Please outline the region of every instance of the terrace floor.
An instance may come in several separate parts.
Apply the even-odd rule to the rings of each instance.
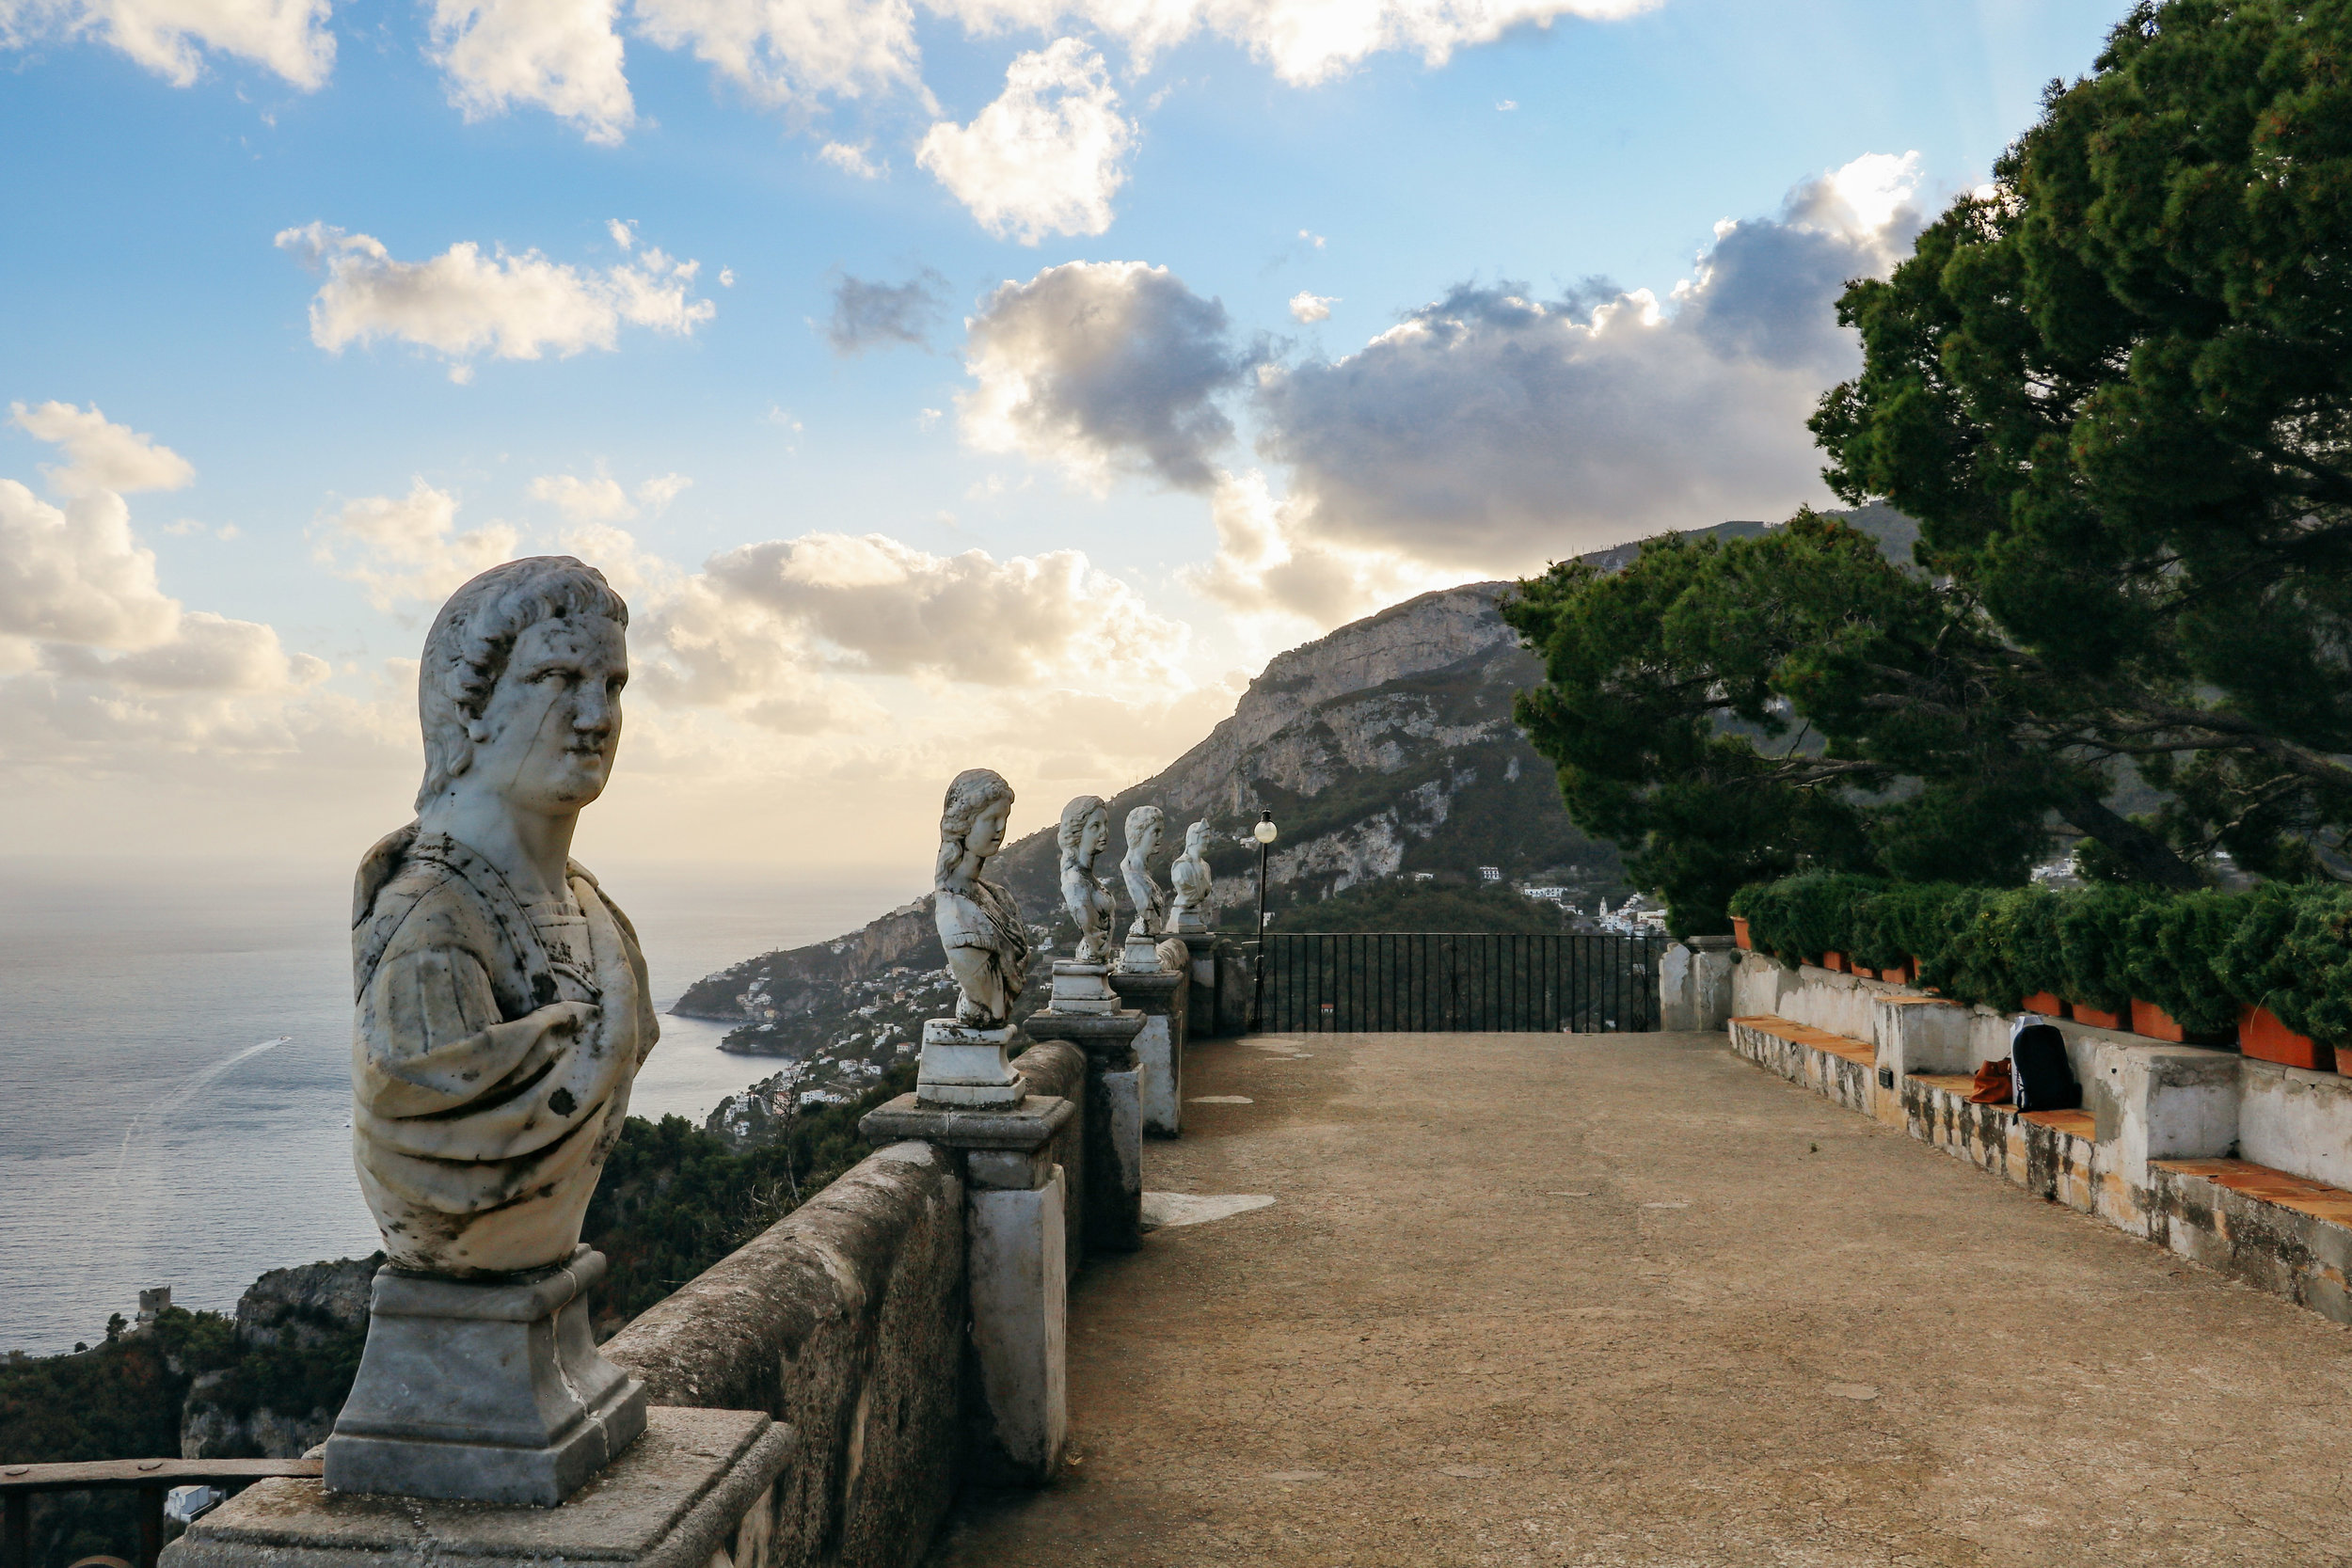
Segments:
[[[1184,1093],[1248,1101],[1187,1104],[1184,1138],[1147,1146],[1147,1187],[1191,1195],[1271,1195],[1273,1205],[1151,1235],[1141,1253],[1093,1265],[1071,1294],[1072,1463],[1051,1490],[967,1505],[933,1554],[936,1568],[1106,1565],[1794,1564],[2352,1564],[2352,1342],[2344,1329],[2052,1204],[1733,1058],[1721,1036],[1265,1036],[1194,1046]]]

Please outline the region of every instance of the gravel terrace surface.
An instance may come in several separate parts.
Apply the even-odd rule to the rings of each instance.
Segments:
[[[1273,1204],[1152,1232],[1141,1253],[1095,1262],[1071,1289],[1072,1457],[1061,1481],[1040,1494],[967,1500],[933,1552],[934,1568],[1107,1565],[1797,1564],[2352,1564],[2352,1344],[2344,1329],[2020,1190],[1736,1059],[1719,1035],[1489,1036],[1262,1036],[1191,1048],[1184,1139],[1146,1145],[1147,1188],[1192,1196],[1271,1195]]]

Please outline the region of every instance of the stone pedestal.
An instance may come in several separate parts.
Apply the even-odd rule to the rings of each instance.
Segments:
[[[1136,1042],[1148,1024],[1142,1012],[1119,1007],[1119,996],[1104,984],[1100,1011],[1063,1011],[1059,996],[1055,1006],[1030,1015],[1024,1026],[1035,1040],[1066,1040],[1087,1055],[1086,1169],[1083,1185],[1087,1246],[1095,1251],[1130,1252],[1141,1246],[1142,1128],[1140,1080]]]
[[[561,1502],[629,1446],[646,1425],[644,1390],[596,1353],[589,1323],[585,1293],[606,1272],[603,1255],[580,1245],[567,1264],[501,1282],[455,1279],[382,1267],[373,1279],[369,1334],[355,1384],[325,1448],[325,1485],[331,1491],[550,1507]]]
[[[1142,1129],[1147,1134],[1172,1138],[1180,1134],[1182,1116],[1182,1067],[1188,1010],[1190,956],[1183,942],[1170,939],[1158,944],[1151,969],[1124,966],[1109,979],[1121,1001],[1144,1015],[1144,1026],[1135,1041],[1138,1072],[1138,1093]]]
[[[643,1437],[562,1506],[548,1508],[432,1500],[330,1492],[317,1480],[270,1480],[255,1484],[198,1519],[161,1557],[162,1568],[434,1568],[459,1561],[470,1568],[559,1568],[591,1562],[620,1568],[786,1568],[773,1555],[775,1492],[796,1449],[792,1431],[761,1413],[666,1407],[650,1410]]]
[[[915,1138],[962,1151],[967,1185],[967,1269],[973,1340],[987,1413],[979,1465],[989,1479],[1042,1485],[1056,1477],[1067,1434],[1066,1268],[1061,1171],[1051,1158],[1051,1145],[1077,1110],[1067,1101],[1028,1096],[1009,1111],[930,1110],[909,1094],[874,1110],[861,1121],[861,1132],[875,1144]]]
[[[1019,1036],[1012,1026],[982,1030],[963,1025],[950,1019],[933,1019],[924,1022],[916,1095],[928,1106],[1000,1110],[1017,1106],[1025,1090],[1009,1067],[1009,1049]]]
[[[1117,995],[1106,983],[1110,968],[1107,964],[1064,959],[1053,962],[1048,1008],[1057,1014],[1107,1014],[1117,1012],[1120,1006]]]

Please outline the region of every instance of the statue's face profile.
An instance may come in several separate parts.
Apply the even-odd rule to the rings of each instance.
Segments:
[[[577,810],[599,797],[609,779],[622,726],[620,693],[628,677],[625,629],[612,619],[593,615],[546,619],[522,631],[482,714],[469,773],[501,797],[521,808],[553,814]]]
[[[1013,801],[999,800],[991,804],[976,817],[964,840],[966,851],[983,858],[991,857],[1002,847]]]
[[[1203,822],[1196,822],[1188,827],[1185,840],[1188,852],[1197,857],[1203,854],[1207,833],[1207,824]]]
[[[1110,831],[1106,809],[1098,808],[1088,816],[1080,836],[1079,855],[1082,862],[1090,863],[1109,846]]]
[[[1164,826],[1159,820],[1148,820],[1143,826],[1133,847],[1140,858],[1147,859],[1158,851],[1164,832]]]

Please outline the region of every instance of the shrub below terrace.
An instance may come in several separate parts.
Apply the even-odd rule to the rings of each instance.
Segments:
[[[1915,958],[1919,982],[1957,1000],[2010,1009],[2027,995],[2047,994],[2118,1014],[2136,999],[2160,1006],[2191,1034],[2222,1034],[2237,1024],[2243,1006],[2265,1006],[2292,1029],[2319,1040],[2352,1043],[2352,888],[2268,884],[2249,892],[2160,893],[2143,888],[2106,885],[2061,892],[2044,888],[1989,889],[1939,883],[1896,883],[1823,871],[1745,887],[1731,901],[1731,911],[1748,921],[1753,945],[1792,962],[1837,951],[1872,969],[1890,969]]]

